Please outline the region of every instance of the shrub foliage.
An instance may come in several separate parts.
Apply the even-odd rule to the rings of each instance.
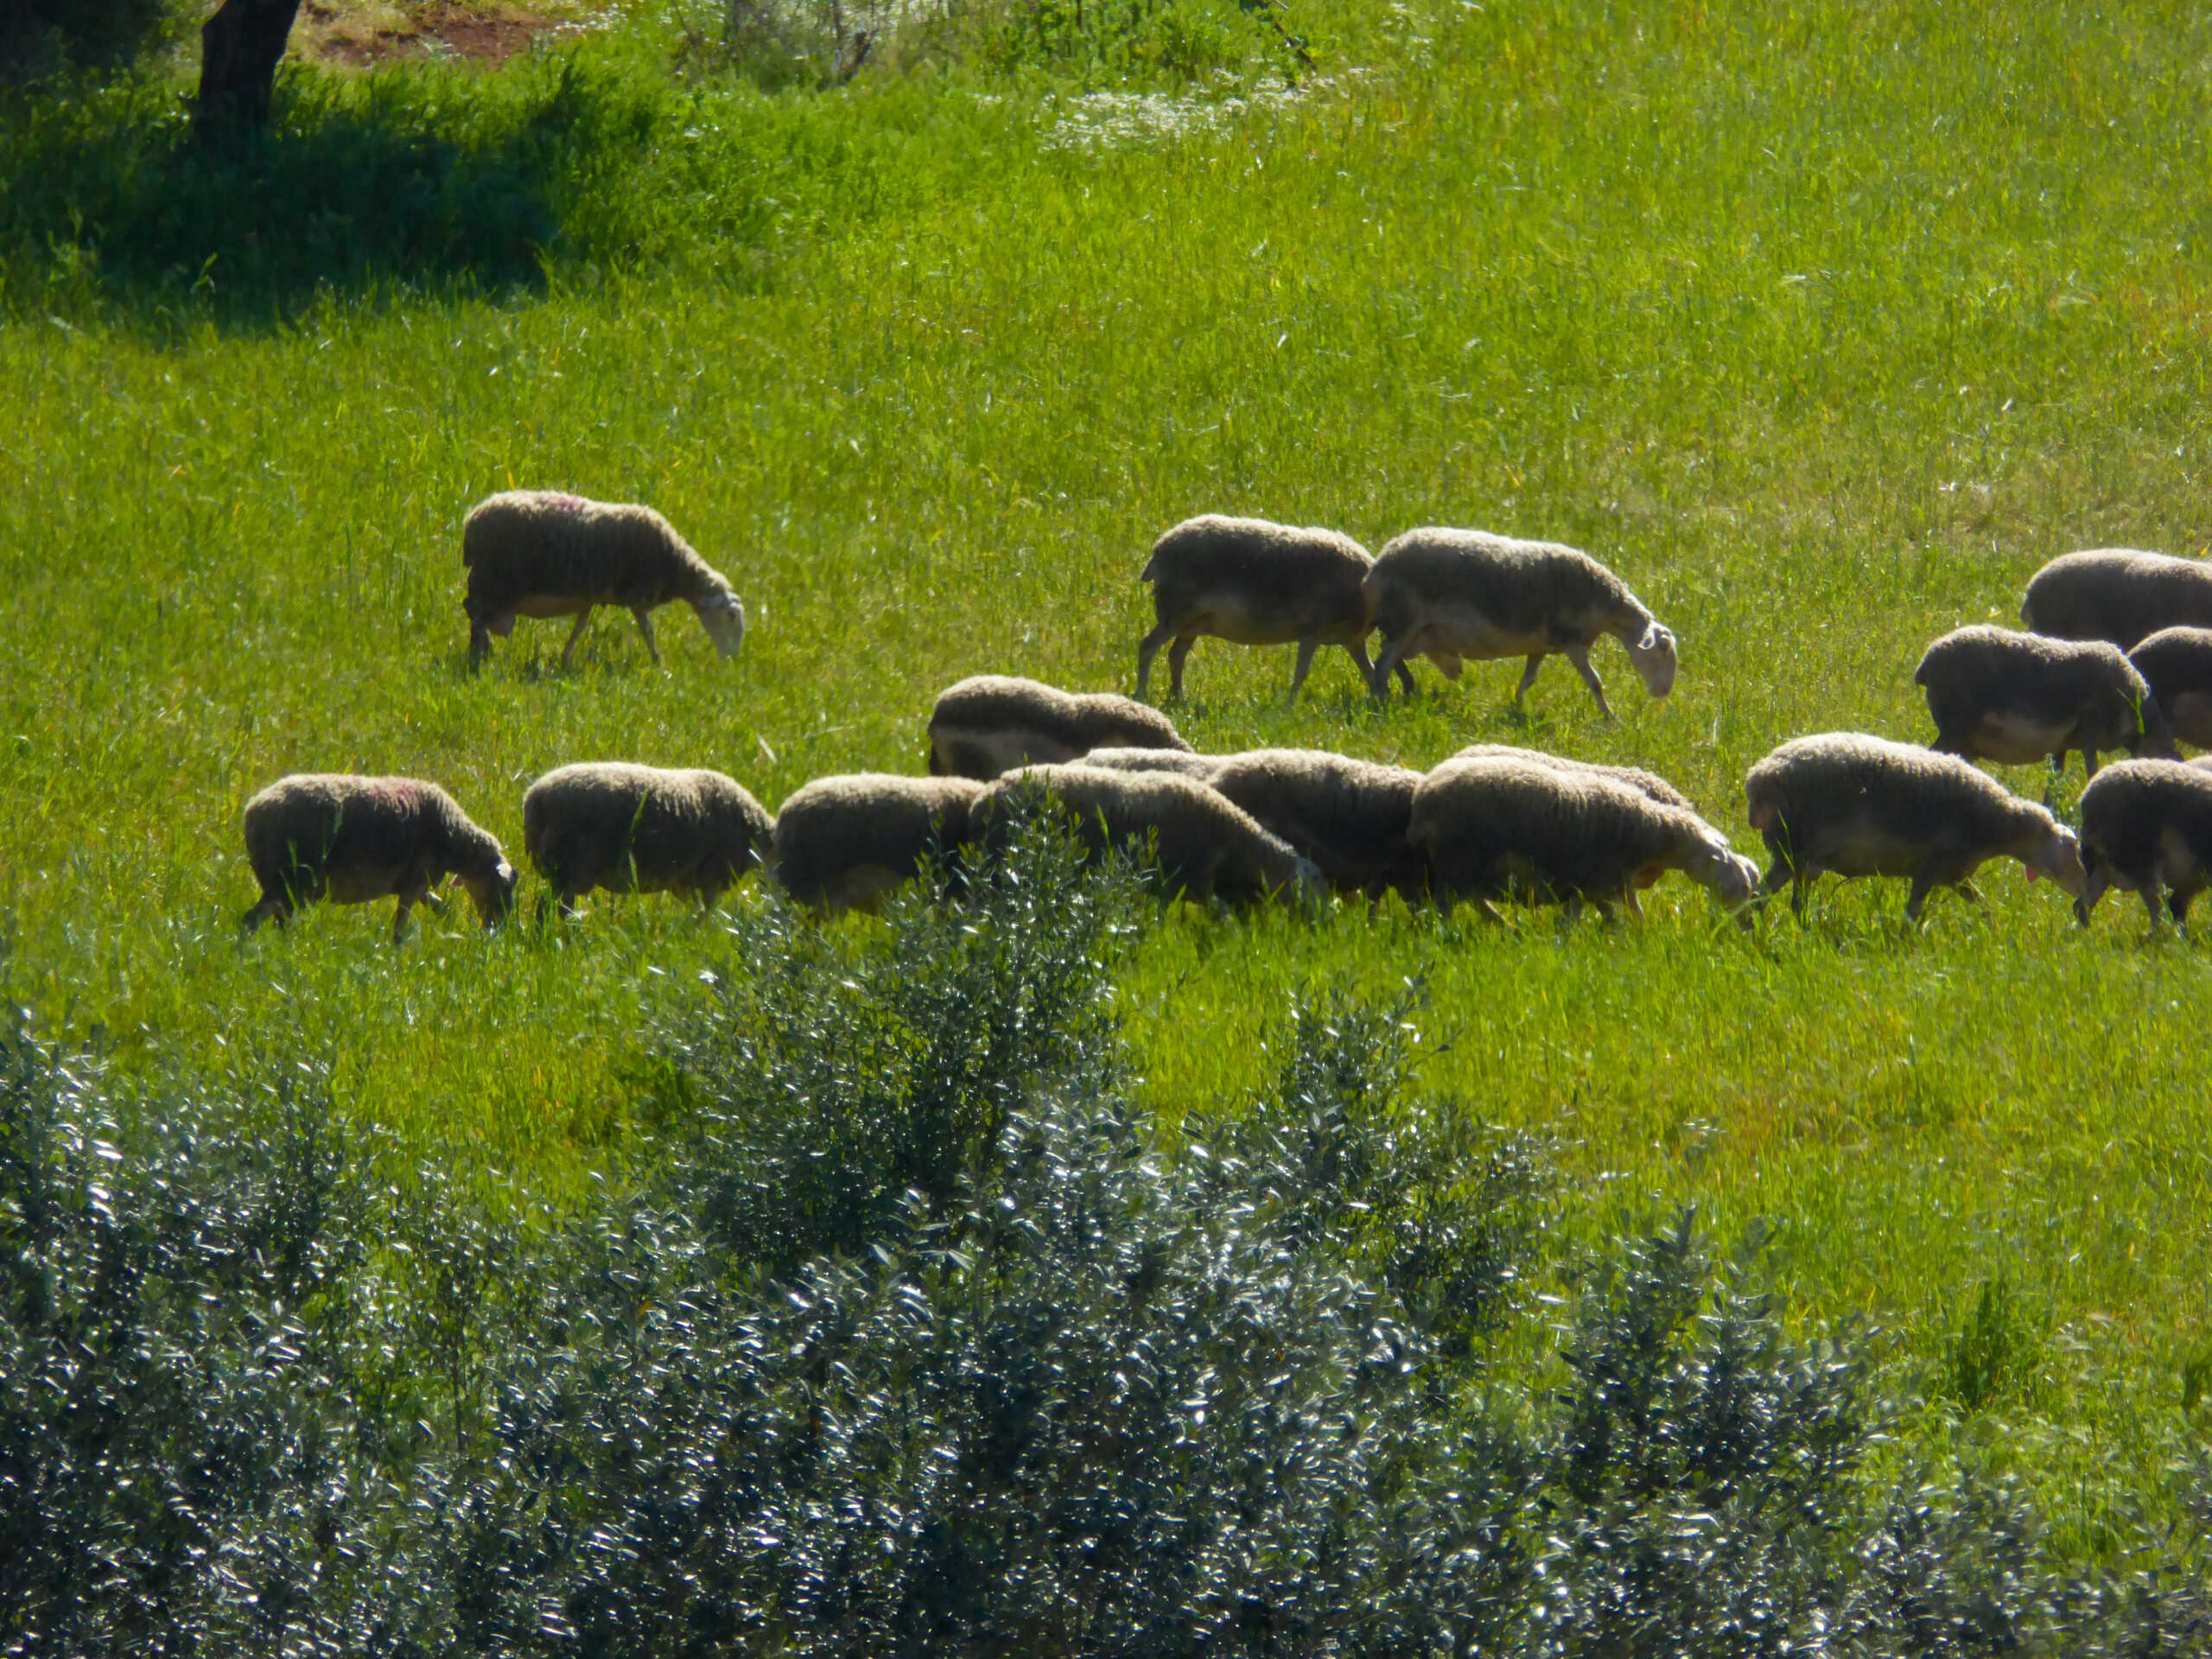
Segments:
[[[655,1039],[650,1167],[575,1213],[544,1217],[339,1125],[322,1071],[266,1069],[255,1086],[113,1101],[97,1066],[10,1026],[0,1050],[0,1651],[441,1653],[1848,1655],[2198,1652],[2212,1628],[2184,1548],[2143,1538],[2132,1576],[2060,1574],[2024,1508],[2000,1485],[1873,1472],[1890,1411],[1859,1341],[1792,1338],[1759,1289],[1758,1239],[1720,1258],[1689,1216],[1564,1270],[1582,1289],[1555,1337],[1530,1327],[1521,1287],[1544,1253],[1554,1192],[1542,1148],[1481,1129],[1465,1103],[1411,1092],[1412,1003],[1379,1010],[1318,996],[1291,1013],[1265,1096],[1196,1112],[1165,1139],[1135,1104],[1113,1024],[1113,963],[1146,901],[1127,870],[1096,876],[1041,822],[955,898],[940,887],[895,902],[879,925],[827,930],[779,911],[733,922],[733,954],[704,1000]]]

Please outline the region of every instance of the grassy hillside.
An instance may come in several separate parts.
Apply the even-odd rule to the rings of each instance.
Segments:
[[[383,912],[329,910],[241,943],[240,804],[283,771],[359,768],[435,777],[516,850],[522,787],[555,763],[605,756],[723,767],[768,803],[824,772],[918,768],[935,690],[981,670],[1126,690],[1149,607],[1135,575],[1160,528],[1201,509],[1338,525],[1373,545],[1418,523],[1470,524],[1576,542],[1613,564],[1683,641],[1676,692],[1654,705],[1607,645],[1618,724],[1554,662],[1516,718],[1503,663],[1378,712],[1338,653],[1287,706],[1289,653],[1200,645],[1178,722],[1200,748],[1306,743],[1423,766],[1479,737],[1655,767],[1743,840],[1742,772],[1783,738],[1840,727],[1925,736],[1910,671],[1936,632],[2014,613],[2025,575],[2056,552],[2106,543],[2204,553],[2212,22],[2171,9],[1707,4],[1367,7],[1300,14],[1323,50],[1318,78],[1143,82],[1148,98],[1033,70],[988,79],[920,61],[828,95],[662,78],[668,39],[648,22],[510,67],[300,86],[265,201],[173,159],[159,87],[9,117],[0,200],[0,891],[11,995],[143,1066],[220,1065],[245,1047],[334,1055],[358,1111],[556,1192],[621,1155],[639,1027],[723,960],[721,930],[658,899],[598,903],[581,923],[478,937],[460,911],[395,954]],[[1426,1082],[1560,1138],[1585,1227],[1690,1199],[1726,1220],[1771,1217],[1797,1319],[1871,1315],[1938,1395],[1984,1283],[2012,1287],[2017,1360],[1992,1411],[1931,1410],[1925,1430],[2010,1446],[2093,1545],[2103,1515],[2195,1442],[2211,1339],[2202,1106],[2206,964],[2113,903],[2079,935],[2058,899],[2004,870],[1983,915],[1942,898],[1914,933],[1895,887],[1824,887],[1805,926],[1780,912],[1746,937],[1671,882],[1642,927],[1516,927],[1341,908],[1318,925],[1178,912],[1149,934],[1126,988],[1127,1027],[1157,1109],[1171,1116],[1257,1084],[1267,1033],[1318,987],[1425,994]],[[533,483],[657,504],[738,584],[753,629],[733,664],[671,613],[656,672],[626,618],[601,618],[564,674],[558,625],[523,623],[480,676],[466,672],[457,524],[486,491]]]

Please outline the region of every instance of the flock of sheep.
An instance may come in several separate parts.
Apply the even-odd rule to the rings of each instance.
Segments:
[[[1771,860],[1764,876],[1675,788],[1651,773],[1489,744],[1470,747],[1427,773],[1312,749],[1198,755],[1164,715],[1140,701],[994,676],[964,679],[938,696],[928,726],[929,776],[861,773],[813,780],[770,813],[728,776],[602,761],[563,766],[535,781],[524,797],[524,852],[565,914],[592,889],[690,893],[707,905],[756,867],[817,910],[870,906],[936,857],[999,844],[1015,792],[1044,793],[1071,809],[1087,851],[1147,848],[1167,886],[1201,900],[1313,904],[1325,892],[1444,905],[1514,899],[1637,911],[1637,893],[1676,868],[1738,912],[1788,882],[1797,909],[1819,874],[1909,877],[1910,918],[1936,885],[1962,888],[1986,860],[2009,856],[2069,892],[2082,924],[2107,887],[2138,892],[2157,926],[2162,895],[2177,925],[2212,876],[2212,769],[2179,761],[2177,739],[2212,747],[2212,565],[2126,550],[2055,559],[2030,583],[2022,613],[2031,632],[1964,627],[1933,643],[1916,671],[1938,728],[1931,748],[1844,732],[1802,737],[1777,747],[1747,774],[1748,815]],[[1422,657],[1456,679],[1465,659],[1526,658],[1517,702],[1548,654],[1565,656],[1610,715],[1589,652],[1603,634],[1619,639],[1652,696],[1667,696],[1676,671],[1676,639],[1603,564],[1573,548],[1452,529],[1413,530],[1374,556],[1338,532],[1207,515],[1169,529],[1145,566],[1158,617],[1136,653],[1139,699],[1164,645],[1175,697],[1197,639],[1298,645],[1294,697],[1322,645],[1344,646],[1381,701]],[[282,779],[247,803],[245,839],[261,895],[244,925],[284,919],[302,902],[397,898],[397,941],[411,909],[450,876],[467,890],[487,927],[512,910],[518,879],[500,845],[435,784],[409,779],[303,773]],[[472,664],[520,618],[574,617],[564,665],[594,606],[629,609],[657,662],[650,612],[683,599],[726,656],[742,641],[744,610],[729,586],[651,508],[511,491],[479,504],[463,528]],[[1972,765],[1973,760],[2062,765],[2072,750],[2089,772],[2079,835]],[[2100,751],[2139,756],[2099,771]]]

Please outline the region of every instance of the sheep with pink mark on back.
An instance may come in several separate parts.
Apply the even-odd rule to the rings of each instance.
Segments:
[[[403,941],[410,910],[449,875],[461,881],[487,930],[506,916],[512,906],[517,877],[498,840],[475,824],[437,784],[410,778],[293,773],[253,796],[244,810],[244,832],[249,861],[262,896],[241,919],[247,931],[269,920],[286,924],[300,905],[324,899],[347,905],[397,896],[392,942]]]
[[[689,603],[723,657],[739,650],[746,627],[743,608],[727,579],[696,554],[661,514],[643,505],[603,503],[556,492],[511,491],[492,495],[472,510],[463,524],[462,556],[468,580],[463,604],[470,626],[470,666],[480,664],[494,634],[507,636],[518,618],[575,618],[560,659],[564,670],[594,606],[619,606],[631,612],[656,665],[660,660],[650,619],[651,611],[675,600]]]

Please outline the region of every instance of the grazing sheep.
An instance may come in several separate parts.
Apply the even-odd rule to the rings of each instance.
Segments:
[[[1370,684],[1376,699],[1387,698],[1390,673],[1412,655],[1427,653],[1453,679],[1461,657],[1482,660],[1525,655],[1526,669],[1514,696],[1518,706],[1548,654],[1563,654],[1573,664],[1608,719],[1611,714],[1587,653],[1599,637],[1610,632],[1621,639],[1652,696],[1663,697],[1670,691],[1678,665],[1675,639],[1608,569],[1582,551],[1554,543],[1515,540],[1476,531],[1426,527],[1406,532],[1386,545],[1365,582],[1369,612],[1383,633]]]
[[[1182,697],[1185,660],[1198,637],[1216,637],[1252,646],[1295,643],[1299,648],[1289,696],[1294,700],[1321,645],[1341,645],[1358,664],[1363,683],[1374,676],[1364,643],[1372,630],[1362,584],[1375,561],[1360,543],[1333,530],[1287,526],[1257,519],[1208,514],[1185,520],[1160,536],[1139,580],[1153,582],[1157,625],[1137,647],[1136,696],[1145,697],[1153,658],[1170,639],[1171,699]],[[1398,671],[1409,691],[1414,682],[1402,664]]]
[[[2055,770],[2062,770],[2069,749],[2081,753],[2087,774],[2096,774],[2099,749],[2173,757],[2172,734],[2152,688],[2116,645],[2100,640],[2075,641],[1978,625],[1955,630],[1930,644],[1915,672],[1914,683],[1923,688],[1938,730],[1933,748],[1967,759],[2024,765],[2049,756]]]
[[[1206,785],[1172,773],[1122,772],[1074,764],[1032,766],[1005,774],[971,808],[971,829],[980,829],[985,849],[995,852],[1003,842],[1004,804],[1017,791],[1039,787],[1075,813],[1082,841],[1094,860],[1114,849],[1140,854],[1150,846],[1166,889],[1201,902],[1217,899],[1236,905],[1271,898],[1305,908],[1319,901],[1323,891],[1322,875],[1313,864]]]
[[[1609,918],[1617,901],[1640,914],[1636,889],[1652,885],[1667,868],[1679,869],[1729,906],[1741,905],[1757,891],[1758,867],[1732,850],[1726,836],[1688,809],[1651,798],[1637,786],[1592,770],[1574,770],[1508,755],[1448,760],[1422,779],[1414,798],[1408,839],[1426,855],[1440,900],[1510,897],[1561,900],[1571,912],[1586,899]]]
[[[2162,629],[2140,641],[2129,653],[2129,660],[2148,684],[2176,737],[2200,747],[2212,747],[2212,627],[2177,626]]]
[[[1587,762],[1516,747],[1491,744],[1475,744],[1465,747],[1451,759],[1510,758],[1571,771],[1601,775],[1627,785],[1656,802],[1689,810],[1696,810],[1692,801],[1658,775],[1639,768]]]
[[[1769,893],[1791,880],[1793,908],[1802,914],[1808,884],[1825,870],[1846,876],[1910,876],[1912,885],[1905,914],[1916,920],[1930,889],[1940,884],[1955,884],[1973,896],[1967,883],[1981,863],[2000,855],[2018,859],[2031,879],[2046,874],[2077,898],[2086,880],[2077,840],[2042,806],[2019,798],[1961,758],[1859,734],[1837,733],[1799,738],[1776,749],[1751,770],[1746,783],[1750,823],[1761,833],[1774,861],[1764,881]]]
[[[1077,759],[1080,764],[1124,772],[1169,772],[1208,783],[1224,757],[1175,750],[1122,747],[1106,747],[1091,750]]]
[[[950,853],[969,836],[969,810],[985,786],[969,779],[861,773],[823,778],[806,784],[784,801],[775,818],[772,874],[793,899],[822,911],[848,908],[874,909],[881,896],[918,875],[927,855]]]
[[[2046,563],[2030,581],[2020,612],[2024,624],[2036,632],[2063,639],[2104,640],[2126,652],[2156,632],[2175,626],[2212,627],[2212,564],[2136,550],[2103,549],[2064,555]]]
[[[462,561],[469,574],[463,607],[469,620],[472,668],[488,652],[491,634],[508,635],[517,617],[576,618],[560,658],[565,670],[594,605],[620,605],[632,611],[655,664],[660,662],[650,619],[651,610],[675,600],[688,601],[724,658],[737,652],[744,634],[744,609],[725,578],[705,563],[658,512],[641,505],[599,503],[562,493],[516,491],[493,494],[472,510],[464,524]]]
[[[1192,752],[1166,715],[1131,699],[1113,694],[1072,694],[1032,680],[1001,676],[979,676],[963,680],[939,694],[929,721],[930,772],[989,780],[1017,766],[1072,760],[1096,748],[1118,746]]]
[[[240,919],[247,931],[269,919],[285,924],[299,906],[327,898],[341,905],[397,896],[392,942],[402,942],[410,909],[449,874],[461,880],[488,930],[511,910],[517,877],[496,839],[473,823],[448,793],[435,783],[406,778],[292,773],[254,795],[244,810],[244,830],[249,863],[261,890],[261,899]]]
[[[749,792],[724,774],[708,770],[664,770],[620,762],[584,762],[549,771],[529,787],[523,802],[524,849],[534,867],[553,888],[563,916],[572,914],[575,898],[588,891],[690,893],[708,907],[747,871],[764,863],[774,823]]]
[[[2082,856],[2088,875],[2075,912],[2083,925],[2108,887],[2139,893],[2155,931],[2160,925],[2158,899],[2163,887],[2174,925],[2182,927],[2193,897],[2212,883],[2212,769],[2198,763],[2141,760],[2117,763],[2103,771],[2083,792],[2080,801]]]
[[[1408,839],[1414,797],[1422,773],[1319,750],[1263,749],[1217,758],[1208,785],[1314,865],[1333,890],[1379,899],[1384,892],[1395,890],[1411,905],[1427,896],[1427,860]]]

